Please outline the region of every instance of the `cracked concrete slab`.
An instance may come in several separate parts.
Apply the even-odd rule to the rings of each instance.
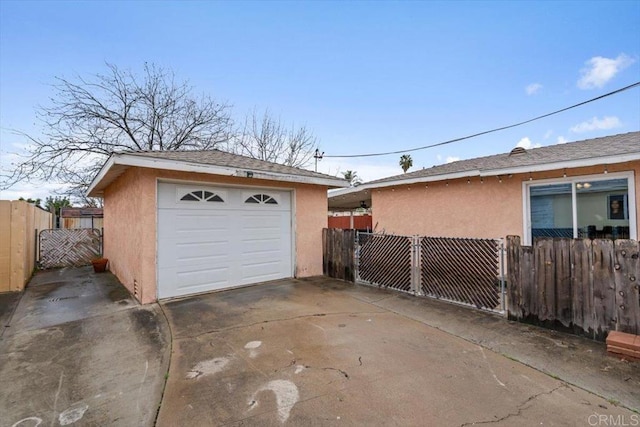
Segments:
[[[110,273],[94,274],[90,268],[45,271],[37,274],[27,288],[9,322],[9,329],[0,342],[0,426],[55,425],[107,425],[122,426],[154,424],[168,366],[170,337],[166,320],[157,305],[139,306]]]
[[[609,415],[631,421],[637,414],[482,346],[434,327],[417,318],[418,307],[392,293],[322,278],[289,280],[162,303],[173,333],[173,355],[168,381],[157,422],[159,426],[189,425],[470,425],[481,423],[501,425],[588,425],[590,416]],[[493,325],[493,319],[483,323]]]
[[[519,361],[529,366],[623,405],[640,412],[640,363],[607,354],[605,344],[581,337],[507,320],[500,316],[425,298],[419,298],[395,293],[394,297],[372,303],[377,307],[383,308],[472,342]]]

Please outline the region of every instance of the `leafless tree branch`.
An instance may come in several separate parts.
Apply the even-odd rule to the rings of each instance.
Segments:
[[[297,128],[292,126],[289,130],[282,123],[280,118],[276,118],[266,109],[261,117],[255,109],[245,118],[244,125],[233,140],[231,150],[235,153],[262,160],[279,163],[296,167],[302,167],[308,164],[312,157],[317,144],[317,138],[304,126]]]
[[[26,153],[13,165],[13,169],[0,175],[0,188],[6,189],[19,182],[41,180],[55,180],[69,184],[75,196],[83,194],[91,179],[112,152],[134,150],[197,150],[212,149],[230,140],[233,126],[229,104],[217,102],[205,95],[197,98],[192,95],[193,89],[187,82],[176,83],[173,73],[153,64],[146,64],[141,79],[129,70],[123,70],[112,64],[107,64],[107,72],[88,79],[78,76],[74,80],[55,78],[54,95],[47,106],[39,107],[37,116],[43,127],[42,137],[34,137],[22,132],[15,132],[29,142]]]

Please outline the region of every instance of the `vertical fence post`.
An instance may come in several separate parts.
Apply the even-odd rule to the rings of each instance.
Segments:
[[[354,282],[356,283],[360,282],[360,231],[356,230],[355,234],[354,251]]]
[[[34,239],[34,267],[37,267],[38,259],[38,248],[39,244],[38,239],[38,230],[37,227],[34,231],[35,234]]]
[[[414,268],[413,272],[413,290],[415,295],[422,295],[421,284],[421,271],[422,267],[421,265],[422,261],[421,252],[421,244],[422,236],[414,236],[413,245]]]
[[[410,291],[415,294],[415,269],[416,265],[415,256],[415,236],[407,236],[409,243],[410,270],[410,274],[409,278],[410,284]]]
[[[499,261],[500,267],[500,287],[501,310],[504,314],[506,310],[506,303],[505,299],[506,295],[505,286],[505,250],[504,239],[500,238],[499,248],[500,257]]]

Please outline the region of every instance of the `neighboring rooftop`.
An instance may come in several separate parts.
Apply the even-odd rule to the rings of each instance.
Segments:
[[[67,207],[60,209],[60,216],[66,218],[96,217],[103,217],[103,208],[76,207]]]
[[[620,159],[624,160],[628,155],[636,159],[640,158],[640,132],[632,132],[623,134],[548,146],[526,150],[520,147],[515,148],[509,153],[500,154],[453,162],[419,170],[412,172],[376,180],[364,184],[368,186],[388,182],[431,177],[468,172],[476,172],[480,175],[490,175],[498,171],[518,169],[535,166],[561,164],[557,167],[571,167],[571,163],[585,163],[585,161],[594,160],[601,164],[603,158]]]
[[[477,176],[492,176],[553,170],[568,168],[618,163],[629,161],[640,160],[640,131],[536,148],[527,150],[519,146],[506,153],[458,161],[422,169],[407,173],[384,178],[364,183],[358,186],[329,191],[329,210],[350,210],[358,207],[363,203],[371,207],[371,189],[406,184],[437,181]]]

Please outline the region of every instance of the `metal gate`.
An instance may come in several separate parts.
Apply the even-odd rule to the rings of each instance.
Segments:
[[[43,269],[61,267],[78,267],[91,264],[91,260],[102,252],[102,235],[101,230],[89,228],[90,229],[54,229],[42,230],[38,236],[38,255],[37,253],[38,266]]]
[[[439,238],[416,236],[401,236],[365,233],[358,233],[356,253],[356,281],[410,293],[416,295],[426,296],[466,305],[484,310],[504,312],[504,246],[502,240],[490,239]]]
[[[363,233],[357,233],[358,243],[356,254],[360,261],[356,266],[356,280],[407,292],[412,292],[412,284],[413,242],[411,237]]]

